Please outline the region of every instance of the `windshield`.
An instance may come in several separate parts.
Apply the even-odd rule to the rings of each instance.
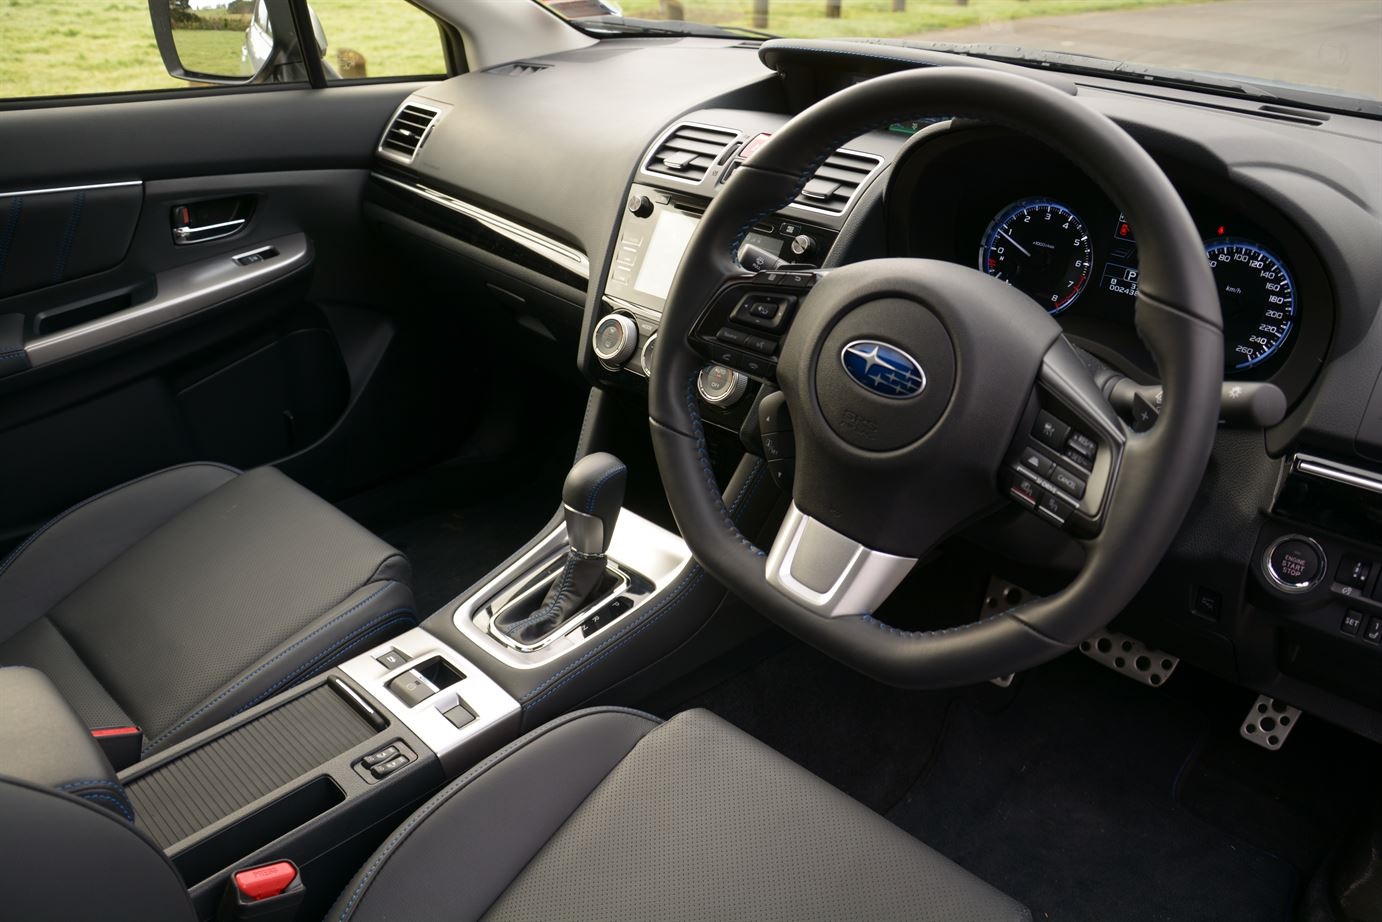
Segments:
[[[813,38],[886,38],[962,45],[967,53],[1021,60],[1041,51],[1066,56],[1047,65],[1111,72],[1109,64],[1073,57],[1083,55],[1149,67],[1138,71],[1140,80],[1178,74],[1223,91],[1248,91],[1245,85],[1322,88],[1332,95],[1371,100],[1382,99],[1382,0],[545,0],[548,7],[591,34],[706,33]],[[1216,75],[1243,78],[1238,87],[1222,79],[1192,79]]]

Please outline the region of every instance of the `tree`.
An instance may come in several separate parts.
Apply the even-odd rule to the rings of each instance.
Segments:
[[[769,22],[769,0],[754,0],[753,9],[752,27],[759,29],[764,29],[768,28]]]
[[[837,19],[841,17],[841,10],[842,0],[826,0],[825,7],[825,17],[831,19]]]

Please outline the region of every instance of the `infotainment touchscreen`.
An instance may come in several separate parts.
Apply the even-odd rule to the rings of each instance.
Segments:
[[[698,223],[696,217],[669,208],[660,210],[633,287],[638,291],[661,300],[665,299],[687,245]]]

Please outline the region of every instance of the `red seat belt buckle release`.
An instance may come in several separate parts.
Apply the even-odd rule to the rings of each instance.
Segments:
[[[141,728],[134,726],[115,726],[90,729],[91,735],[100,747],[116,772],[120,771],[138,762],[141,755],[143,736]]]
[[[219,922],[286,922],[294,919],[305,894],[305,889],[297,867],[292,861],[281,860],[237,871],[231,875],[217,918]]]

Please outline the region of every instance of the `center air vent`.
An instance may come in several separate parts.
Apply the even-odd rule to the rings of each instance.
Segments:
[[[686,123],[675,127],[658,145],[644,167],[648,172],[676,177],[695,184],[705,177],[717,159],[739,135],[736,131]]]
[[[438,110],[432,108],[410,103],[403,106],[389,126],[380,144],[380,151],[406,162],[411,162],[429,133],[439,114]]]
[[[836,213],[844,212],[858,189],[882,161],[876,156],[844,150],[839,150],[829,156],[803,188],[795,200],[796,204]]]

